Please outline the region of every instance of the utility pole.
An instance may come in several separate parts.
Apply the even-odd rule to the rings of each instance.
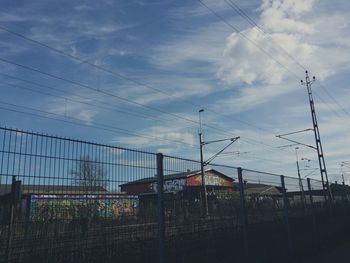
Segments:
[[[328,193],[328,199],[332,201],[332,197],[331,190],[329,184],[326,166],[325,162],[324,157],[321,141],[318,124],[315,109],[311,86],[315,81],[316,80],[314,76],[312,80],[311,81],[309,76],[308,71],[305,71],[306,77],[305,77],[310,107],[313,124],[313,128],[316,144],[316,148],[318,156],[319,165],[324,194],[325,196],[326,201],[327,199],[327,195]],[[302,79],[300,84],[304,85],[304,83]]]
[[[207,195],[205,179],[204,168],[203,152],[203,148],[204,144],[202,136],[203,136],[202,130],[202,126],[201,113],[204,112],[204,109],[200,109],[199,112],[199,121],[200,127],[199,131],[200,149],[200,154],[201,172],[202,190],[202,196],[203,208],[203,212],[204,216],[208,216],[208,208]]]
[[[229,138],[210,141],[204,141],[203,137],[201,113],[203,113],[205,109],[200,109],[199,112],[199,121],[200,127],[199,131],[200,153],[201,175],[202,187],[203,199],[202,197],[203,207],[203,213],[205,217],[208,216],[208,205],[207,194],[205,178],[205,173],[204,168],[205,166],[210,164],[211,160],[212,161],[219,155],[224,151],[237,140],[241,137],[235,137]],[[230,140],[229,141],[231,142],[211,157],[205,161],[204,162],[203,153],[203,146],[208,144],[226,141]]]
[[[299,147],[295,147],[296,158],[296,162],[298,175],[300,191],[301,191],[301,196],[303,204],[306,205],[306,201],[304,193],[304,189],[301,177],[299,163],[298,155],[298,151],[296,151],[300,148]]]

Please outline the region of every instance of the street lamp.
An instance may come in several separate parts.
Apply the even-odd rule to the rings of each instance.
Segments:
[[[199,112],[199,121],[200,127],[199,131],[200,151],[201,174],[202,185],[203,189],[203,193],[204,197],[202,198],[203,202],[203,207],[204,215],[208,217],[208,207],[207,192],[205,179],[204,166],[209,165],[216,157],[222,153],[231,145],[237,140],[241,137],[237,136],[239,137],[234,137],[216,140],[208,141],[204,141],[203,139],[202,126],[202,120],[201,115],[204,111],[204,109],[200,109]],[[203,159],[203,146],[209,144],[223,142],[225,141],[229,141],[229,143],[215,154],[209,158],[205,161]]]
[[[202,122],[201,113],[205,112],[204,111],[204,109],[200,109],[199,112],[199,123],[200,127],[199,132],[200,150],[200,160],[201,172],[202,190],[202,194],[203,212],[204,216],[208,216],[208,208],[207,195],[205,179],[204,170],[203,150],[203,148],[204,144],[202,136],[203,136],[202,131]]]

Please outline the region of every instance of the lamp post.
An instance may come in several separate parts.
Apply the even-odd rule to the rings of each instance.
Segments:
[[[200,127],[199,131],[200,153],[201,172],[202,190],[203,195],[204,195],[202,199],[203,201],[203,212],[204,216],[208,216],[208,206],[207,193],[205,177],[204,166],[208,165],[219,155],[224,151],[237,140],[241,137],[237,136],[239,137],[234,137],[216,140],[208,141],[204,141],[203,139],[202,126],[202,120],[201,115],[204,111],[204,109],[200,109],[199,112],[199,121]],[[229,143],[215,154],[209,158],[205,161],[203,159],[203,146],[209,144],[223,142],[225,141],[230,141]]]
[[[199,112],[199,123],[200,127],[199,132],[200,150],[200,160],[201,172],[202,190],[202,198],[203,214],[204,216],[208,216],[208,208],[207,195],[204,170],[203,150],[204,142],[202,136],[203,136],[202,131],[202,122],[201,113],[205,112],[204,111],[204,109],[200,109]]]

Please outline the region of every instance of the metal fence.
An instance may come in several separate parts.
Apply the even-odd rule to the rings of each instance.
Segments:
[[[208,259],[220,250],[229,258],[234,255],[225,251],[229,247],[237,247],[236,255],[247,256],[248,247],[260,248],[265,237],[273,235],[269,242],[276,245],[284,244],[285,253],[291,253],[295,248],[297,237],[305,239],[306,229],[298,231],[301,218],[310,225],[314,234],[316,227],[316,214],[328,213],[339,204],[347,204],[350,192],[348,186],[332,184],[333,200],[326,200],[321,181],[300,179],[228,166],[212,164],[201,171],[201,165],[198,161],[95,143],[0,127],[0,257],[5,262],[98,262],[102,260],[109,262],[121,260],[128,262],[192,262],[198,259],[199,254]],[[260,252],[268,256],[270,250],[263,248]]]

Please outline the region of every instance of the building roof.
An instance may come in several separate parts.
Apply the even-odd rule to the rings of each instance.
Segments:
[[[350,186],[341,184],[331,184],[330,186],[331,190],[334,195],[350,195]]]
[[[96,193],[108,193],[108,192],[104,187],[100,186],[85,186],[63,185],[32,185],[26,184],[28,185],[21,185],[22,194],[73,194]],[[11,193],[11,184],[0,184],[0,195],[5,195]]]
[[[330,183],[330,188],[333,195],[338,196],[343,196],[350,195],[350,186],[341,184],[336,184],[332,183],[331,185]],[[315,190],[311,190],[311,193],[313,195],[323,196],[324,194],[323,189],[313,189]],[[302,194],[301,191],[294,191],[292,192],[288,192],[287,195],[292,196],[297,196]],[[309,195],[310,191],[308,189],[304,189],[304,193]]]
[[[250,183],[246,183],[244,189],[245,187],[245,194],[252,195],[270,196],[275,195],[280,195],[282,192],[282,188],[279,186],[268,185],[264,184]]]
[[[187,178],[197,175],[201,174],[201,170],[194,170],[196,171],[191,171],[176,173],[172,174],[164,175],[164,180],[184,179]],[[148,183],[152,183],[157,181],[157,177],[156,176],[152,177],[149,177],[133,181],[120,185],[123,186],[137,184]],[[204,173],[212,172],[222,177],[224,177],[230,180],[234,181],[234,179],[224,174],[219,172],[216,170],[212,168],[211,168],[204,170]]]

